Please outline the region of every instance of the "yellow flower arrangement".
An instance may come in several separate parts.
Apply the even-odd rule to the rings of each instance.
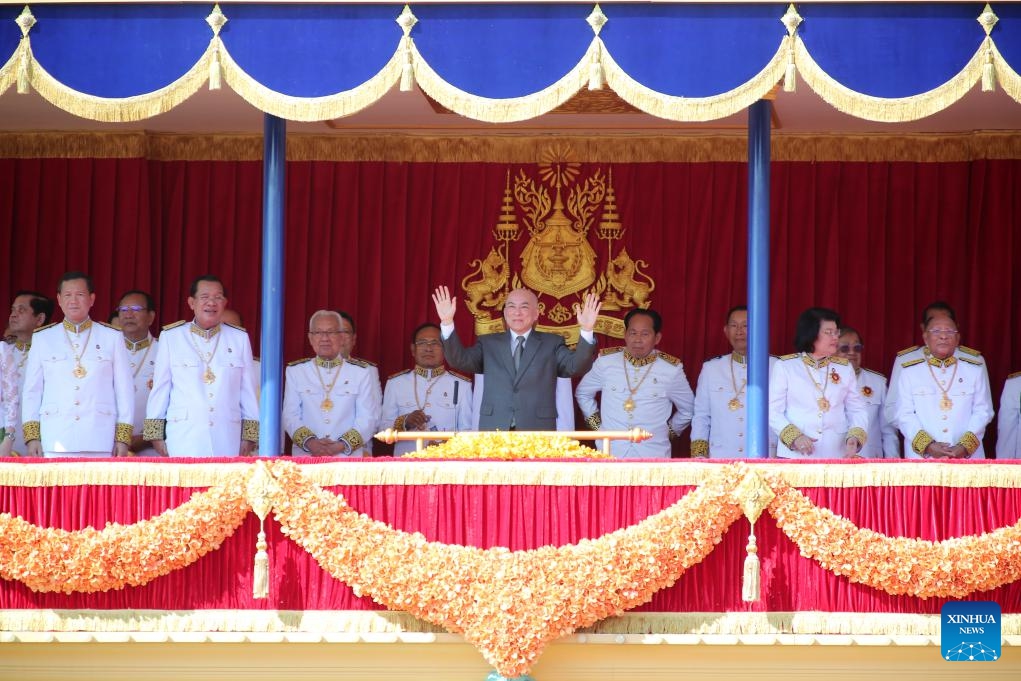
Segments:
[[[389,609],[403,610],[465,636],[504,677],[524,675],[550,641],[649,601],[654,593],[673,584],[687,568],[702,561],[720,541],[725,531],[742,513],[732,494],[742,472],[736,468],[724,470],[709,484],[701,486],[670,507],[630,527],[572,545],[517,551],[500,548],[482,549],[427,541],[421,534],[399,531],[352,510],[343,499],[308,481],[293,463],[277,462],[272,469],[279,485],[273,496],[274,512],[283,532],[308,551],[327,572],[350,586],[357,595],[365,594]]]
[[[612,456],[582,445],[576,440],[557,435],[541,435],[507,432],[481,432],[459,434],[443,443],[430,446],[419,452],[412,452],[405,455],[403,459],[484,459],[507,460],[538,459],[612,459]]]
[[[805,495],[774,474],[770,479],[770,486],[776,495],[768,509],[782,531],[797,545],[804,556],[811,558],[827,570],[892,595],[906,594],[923,598],[938,597],[962,597],[977,591],[986,591],[1021,579],[1021,522],[983,534],[953,538],[938,542],[913,538],[890,537],[869,529],[857,527],[850,521],[826,509],[817,507]]]
[[[189,565],[215,549],[241,525],[250,509],[245,497],[245,483],[252,469],[244,469],[234,474],[222,485],[195,494],[185,503],[150,519],[129,525],[110,523],[102,530],[91,528],[75,531],[39,527],[9,513],[0,514],[0,577],[20,581],[36,592],[98,592],[143,585],[159,577]]]

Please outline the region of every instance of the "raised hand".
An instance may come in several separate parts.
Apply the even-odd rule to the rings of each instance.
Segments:
[[[435,289],[432,297],[437,313],[442,324],[448,325],[453,323],[457,299],[451,297],[446,286],[440,286]]]
[[[592,331],[596,323],[601,306],[598,296],[594,293],[590,292],[585,296],[584,305],[575,304],[574,307],[577,317],[578,322],[582,330],[588,331]]]

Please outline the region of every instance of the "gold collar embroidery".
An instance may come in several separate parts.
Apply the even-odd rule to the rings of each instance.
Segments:
[[[206,340],[210,340],[220,332],[221,325],[219,324],[207,330],[203,329],[194,322],[192,322],[190,329],[192,333],[201,337]]]
[[[658,352],[653,351],[643,358],[635,358],[629,351],[625,350],[624,355],[625,360],[635,367],[642,367],[655,362]]]
[[[68,320],[66,318],[63,322],[64,329],[69,332],[79,334],[90,329],[92,325],[92,321],[90,318],[86,318],[85,320],[76,325]]]
[[[344,358],[338,356],[337,358],[332,359],[328,359],[318,356],[315,359],[315,364],[320,367],[328,369],[336,368],[344,363]]]
[[[414,372],[418,375],[428,379],[439,376],[446,372],[445,367],[441,365],[433,369],[429,369],[416,365]]]
[[[802,358],[804,363],[811,368],[820,369],[829,365],[830,361],[830,357],[826,357],[816,361],[809,353],[803,353]]]
[[[742,365],[746,363],[746,357],[740,353],[735,350],[731,354],[734,361]]]
[[[124,339],[126,347],[130,352],[135,353],[150,346],[151,342],[151,336],[149,336],[139,341],[133,341],[125,337]]]

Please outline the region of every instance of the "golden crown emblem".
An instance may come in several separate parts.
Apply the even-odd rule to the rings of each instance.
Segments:
[[[471,272],[461,280],[465,304],[474,316],[477,335],[503,331],[502,306],[510,290],[525,286],[539,295],[540,321],[536,328],[564,336],[568,343],[577,343],[578,330],[571,307],[590,291],[599,296],[603,309],[594,331],[621,339],[625,331],[622,318],[605,314],[649,307],[656,282],[643,270],[649,267],[646,261],[633,259],[623,246],[614,254],[614,241],[620,241],[626,230],[618,213],[611,172],[597,166],[589,170],[573,160],[570,145],[555,145],[543,152],[536,177],[531,177],[522,167],[514,177],[508,168],[501,210],[492,234],[497,242],[485,257],[473,260],[469,265]],[[605,241],[605,261],[602,265],[590,238],[593,233],[598,241]],[[519,218],[530,236],[519,253],[511,253],[522,234]],[[515,270],[510,263],[515,255],[520,266]]]

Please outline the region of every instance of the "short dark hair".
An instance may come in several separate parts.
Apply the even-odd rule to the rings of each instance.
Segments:
[[[797,321],[794,344],[796,350],[800,352],[812,352],[820,331],[822,322],[827,321],[832,321],[840,328],[840,318],[838,313],[831,309],[819,307],[811,307],[802,312]]]
[[[416,342],[418,334],[423,330],[431,328],[441,332],[440,326],[432,322],[426,322],[416,327],[411,336],[411,343],[413,344]]]
[[[30,290],[20,290],[15,293],[14,299],[24,296],[30,296],[30,304],[34,315],[44,314],[44,325],[49,323],[54,310],[54,301],[48,297],[36,291]]]
[[[864,340],[862,335],[856,328],[848,326],[844,326],[839,328],[840,335],[852,333],[858,336],[859,340],[864,344]]]
[[[624,319],[625,329],[629,326],[632,319],[637,315],[642,315],[646,316],[652,320],[653,328],[655,333],[660,333],[662,326],[662,319],[660,314],[652,308],[636,308],[628,312]]]
[[[743,311],[747,312],[748,309],[746,305],[735,305],[728,310],[725,319],[726,322],[729,323],[731,317],[734,313],[739,311]]]
[[[94,293],[94,286],[92,278],[86,273],[79,271],[66,271],[61,277],[58,282],[57,289],[58,294],[61,290],[62,284],[69,281],[82,279],[86,282],[88,291],[90,293]]]
[[[119,318],[119,308],[115,306],[112,310],[108,316],[107,323],[112,324],[115,320]]]
[[[952,320],[956,323],[957,322],[954,310],[947,302],[940,300],[931,303],[924,308],[921,321],[923,327],[927,326],[935,311],[942,311]]]
[[[206,282],[219,284],[223,291],[223,295],[226,299],[229,297],[226,288],[221,279],[214,275],[210,274],[204,274],[195,278],[191,284],[189,291],[189,297],[195,297],[198,291],[198,287],[201,282]]]
[[[154,300],[150,294],[142,290],[133,289],[127,291],[120,296],[117,303],[118,308],[125,298],[131,295],[137,295],[143,297],[145,301],[147,311],[155,311],[155,305]]]
[[[341,310],[336,310],[337,314],[338,314],[346,321],[350,324],[352,334],[356,334],[356,326],[353,318],[348,312]]]

